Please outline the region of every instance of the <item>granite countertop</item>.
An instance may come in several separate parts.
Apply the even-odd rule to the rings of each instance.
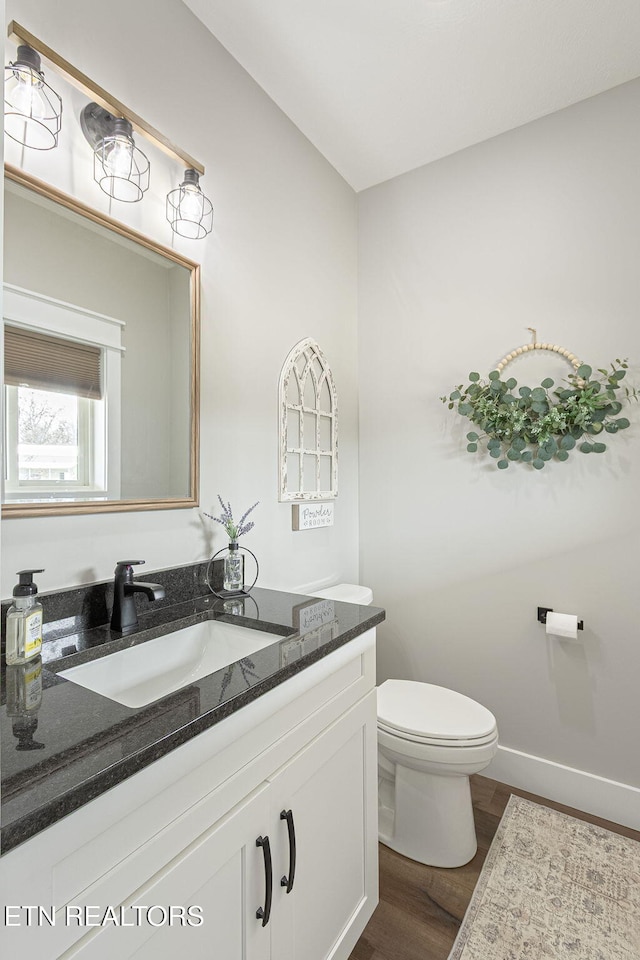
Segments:
[[[78,617],[61,617],[48,627],[42,654],[42,697],[39,707],[16,715],[15,697],[8,688],[14,681],[3,657],[0,677],[1,787],[1,853],[5,853],[115,785],[385,619],[383,609],[331,601],[256,587],[248,597],[224,601],[208,592],[185,600],[141,607],[138,630],[123,637],[104,624],[79,627]],[[59,676],[60,671],[206,619],[217,619],[273,633],[274,643],[147,706],[131,709]]]

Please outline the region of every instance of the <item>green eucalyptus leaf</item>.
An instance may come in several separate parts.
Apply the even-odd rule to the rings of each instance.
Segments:
[[[566,460],[570,450],[577,446],[583,452],[604,452],[606,445],[596,441],[597,435],[604,432],[612,434],[631,426],[628,418],[619,416],[623,403],[615,398],[621,388],[625,391],[622,400],[640,400],[640,391],[630,387],[620,387],[627,365],[626,361],[616,360],[608,371],[601,367],[598,379],[591,380],[592,370],[586,363],[568,377],[569,388],[555,385],[553,378],[545,378],[539,387],[518,386],[514,376],[502,381],[498,370],[491,371],[487,380],[481,380],[479,373],[471,371],[468,386],[456,385],[449,396],[439,398],[451,409],[455,409],[478,429],[466,434],[469,453],[477,452],[481,442],[502,470],[512,462],[523,461],[540,470],[550,459]]]

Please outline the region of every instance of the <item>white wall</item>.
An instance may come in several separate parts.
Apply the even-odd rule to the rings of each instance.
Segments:
[[[603,456],[576,454],[539,472],[518,464],[499,472],[488,458],[465,452],[468,424],[438,401],[473,370],[489,372],[502,356],[531,338],[525,327],[536,327],[541,340],[562,344],[597,367],[623,356],[635,359],[635,382],[640,385],[640,190],[638,181],[640,81],[635,81],[360,194],[359,290],[361,582],[372,585],[376,602],[387,608],[388,620],[379,630],[379,675],[419,679],[450,686],[480,700],[497,715],[502,745],[640,787],[637,680],[640,675],[638,575],[640,407],[630,407],[631,429],[613,438]],[[538,604],[580,614],[586,625],[579,644],[547,640],[535,617]],[[521,384],[547,374],[521,364],[509,369]]]
[[[176,248],[202,263],[201,508],[217,512],[218,491],[239,511],[260,499],[255,528],[246,543],[260,558],[263,586],[293,586],[333,577],[352,579],[358,576],[356,326],[356,197],[347,185],[275,105],[178,0],[112,0],[106,17],[104,4],[73,0],[44,5],[40,0],[10,0],[6,16],[19,22],[206,165],[203,187],[214,203],[214,233],[203,243],[176,240]],[[129,555],[144,557],[150,570],[203,559],[225,544],[223,531],[201,521],[199,509],[4,521],[2,596],[10,594],[15,570],[29,566],[45,567],[38,584],[45,590],[111,576],[116,559]],[[304,336],[316,337],[334,370],[340,401],[340,488],[334,528],[293,534],[290,505],[277,503],[277,383],[282,362],[293,345]],[[50,154],[24,156],[27,169],[108,212],[108,201],[91,180],[91,153],[77,135],[77,95],[65,107],[66,142]],[[170,246],[171,233],[164,219],[164,192],[177,183],[180,169],[152,156],[154,184],[141,204],[113,206],[111,212]],[[61,85],[51,71],[52,85]]]

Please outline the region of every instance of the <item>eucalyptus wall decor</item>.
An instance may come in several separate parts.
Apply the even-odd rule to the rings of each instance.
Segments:
[[[640,399],[637,390],[622,384],[627,372],[627,360],[616,359],[608,368],[598,368],[595,374],[591,367],[560,346],[536,342],[534,333],[534,342],[519,348],[505,357],[485,380],[476,372],[470,372],[468,385],[459,385],[447,396],[439,398],[451,409],[455,409],[480,429],[467,433],[467,450],[472,454],[485,446],[499,469],[507,469],[512,462],[530,463],[538,471],[550,460],[566,461],[574,448],[585,454],[605,452],[607,446],[603,439],[629,427],[630,423],[626,417],[619,416],[624,402]],[[570,363],[572,370],[563,385],[557,385],[552,378],[545,378],[538,387],[519,386],[515,378],[501,379],[502,371],[510,361],[531,350],[549,350],[563,357]]]

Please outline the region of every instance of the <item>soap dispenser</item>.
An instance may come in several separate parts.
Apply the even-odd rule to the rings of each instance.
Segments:
[[[23,570],[18,573],[19,581],[13,590],[14,602],[7,612],[6,627],[6,661],[8,665],[24,663],[40,653],[42,645],[43,609],[37,598],[37,586],[33,581],[33,575],[44,570]]]

